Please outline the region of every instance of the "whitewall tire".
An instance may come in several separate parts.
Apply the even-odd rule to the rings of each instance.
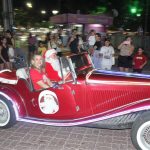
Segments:
[[[134,123],[131,131],[131,138],[134,145],[137,150],[150,150],[150,112],[149,112],[145,113],[146,114],[140,116]]]
[[[8,128],[15,124],[16,122],[16,118],[12,103],[5,98],[1,96],[0,97],[0,128]]]

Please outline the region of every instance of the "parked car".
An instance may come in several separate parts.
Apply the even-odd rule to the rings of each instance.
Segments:
[[[132,128],[131,133],[131,138],[134,145],[137,149],[148,150],[150,149],[150,75],[146,74],[138,74],[118,72],[98,70],[93,67],[90,56],[86,53],[81,53],[68,56],[64,56],[60,57],[60,63],[62,76],[62,80],[53,87],[46,89],[36,91],[33,87],[29,74],[29,68],[21,68],[16,71],[4,70],[0,72],[0,128],[6,128],[10,127],[18,121],[22,121],[57,126],[73,126],[77,125],[91,127],[115,129],[119,129]]]

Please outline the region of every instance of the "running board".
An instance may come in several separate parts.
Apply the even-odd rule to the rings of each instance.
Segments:
[[[79,126],[90,127],[99,128],[116,129],[124,129],[131,128],[133,123],[141,114],[145,112],[146,111],[138,111],[140,112],[136,112],[115,117],[108,119],[97,121],[97,120],[95,121],[91,119],[91,120],[82,121],[77,119],[63,120],[57,120],[47,119],[49,120],[33,118],[27,117],[23,118],[19,118],[18,121],[21,121],[33,123],[46,125],[57,126]]]
[[[124,115],[108,119],[99,121],[97,122],[90,123],[82,125],[80,126],[91,127],[97,128],[112,129],[129,129],[131,128],[134,121],[141,115],[146,111],[140,111],[142,112],[137,112]]]

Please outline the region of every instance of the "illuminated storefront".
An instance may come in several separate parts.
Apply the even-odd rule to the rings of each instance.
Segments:
[[[85,32],[84,33],[88,32],[92,29],[93,29],[97,32],[106,32],[107,27],[113,24],[113,17],[108,16],[104,15],[90,15],[76,14],[72,14],[68,13],[70,14],[63,14],[50,17],[50,22],[55,24],[68,25],[68,27],[73,28],[71,29],[75,28],[79,28],[77,29],[81,32]]]

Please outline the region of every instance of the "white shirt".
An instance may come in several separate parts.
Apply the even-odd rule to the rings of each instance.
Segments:
[[[114,57],[113,56],[114,52],[114,48],[111,46],[105,47],[107,46],[102,46],[100,52],[101,55],[102,53],[102,64],[107,65],[113,65],[114,63]]]
[[[89,36],[88,40],[88,44],[92,46],[94,45],[96,41],[95,36],[94,34],[93,36]]]

